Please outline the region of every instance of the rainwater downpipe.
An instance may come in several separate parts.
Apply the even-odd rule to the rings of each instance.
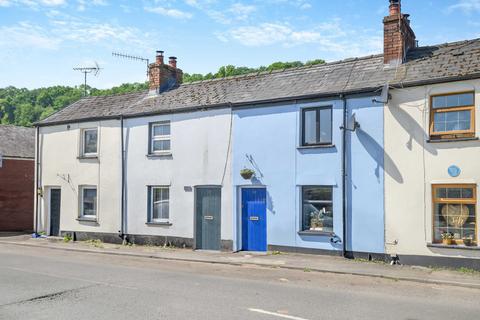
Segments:
[[[39,209],[39,173],[40,168],[39,149],[39,126],[37,126],[36,129],[36,147],[35,168],[35,219],[35,231],[34,229],[35,236],[38,235],[38,231]]]
[[[346,239],[347,233],[347,225],[346,227],[347,219],[347,192],[346,188],[347,182],[346,166],[347,156],[346,146],[347,132],[347,124],[348,120],[347,103],[346,98],[344,94],[340,94],[340,99],[342,100],[343,108],[343,114],[342,137],[342,253],[343,257],[347,258],[347,243]]]
[[[122,114],[120,117],[120,124],[121,128],[120,132],[121,138],[121,225],[120,236],[122,239],[122,241],[126,241],[125,228],[125,161],[124,138],[124,119]]]

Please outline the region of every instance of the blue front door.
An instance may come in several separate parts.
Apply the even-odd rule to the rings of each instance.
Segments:
[[[242,250],[249,251],[267,251],[266,223],[266,188],[242,188],[241,194],[242,198]]]

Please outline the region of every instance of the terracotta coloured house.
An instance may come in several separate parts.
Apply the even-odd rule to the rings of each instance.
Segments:
[[[29,128],[6,125],[0,126],[0,231],[33,231],[34,184],[35,133],[35,129]]]

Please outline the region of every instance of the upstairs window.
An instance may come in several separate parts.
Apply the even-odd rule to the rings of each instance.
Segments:
[[[150,144],[150,153],[156,154],[157,153],[168,153],[171,151],[170,128],[170,124],[169,120],[164,122],[152,123],[150,126],[150,135],[151,139]]]
[[[332,107],[331,106],[327,107],[323,107],[309,108],[302,109],[302,146],[328,145],[332,143]]]
[[[98,130],[95,128],[91,129],[84,129],[82,135],[82,155],[87,157],[90,156],[96,156],[98,152]]]
[[[475,125],[474,121],[475,117],[475,105],[474,92],[466,92],[468,93],[463,93],[443,95],[436,95],[431,97],[431,107],[430,130],[431,139],[451,139],[469,137],[473,137],[475,132]]]

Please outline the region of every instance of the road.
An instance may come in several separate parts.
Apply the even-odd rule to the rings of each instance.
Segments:
[[[295,320],[334,319],[477,319],[480,313],[479,290],[447,286],[430,285],[365,277],[248,266],[235,266],[180,262],[62,251],[45,248],[32,248],[0,244],[0,320],[23,319],[153,319],[258,319],[273,320],[290,319]]]

